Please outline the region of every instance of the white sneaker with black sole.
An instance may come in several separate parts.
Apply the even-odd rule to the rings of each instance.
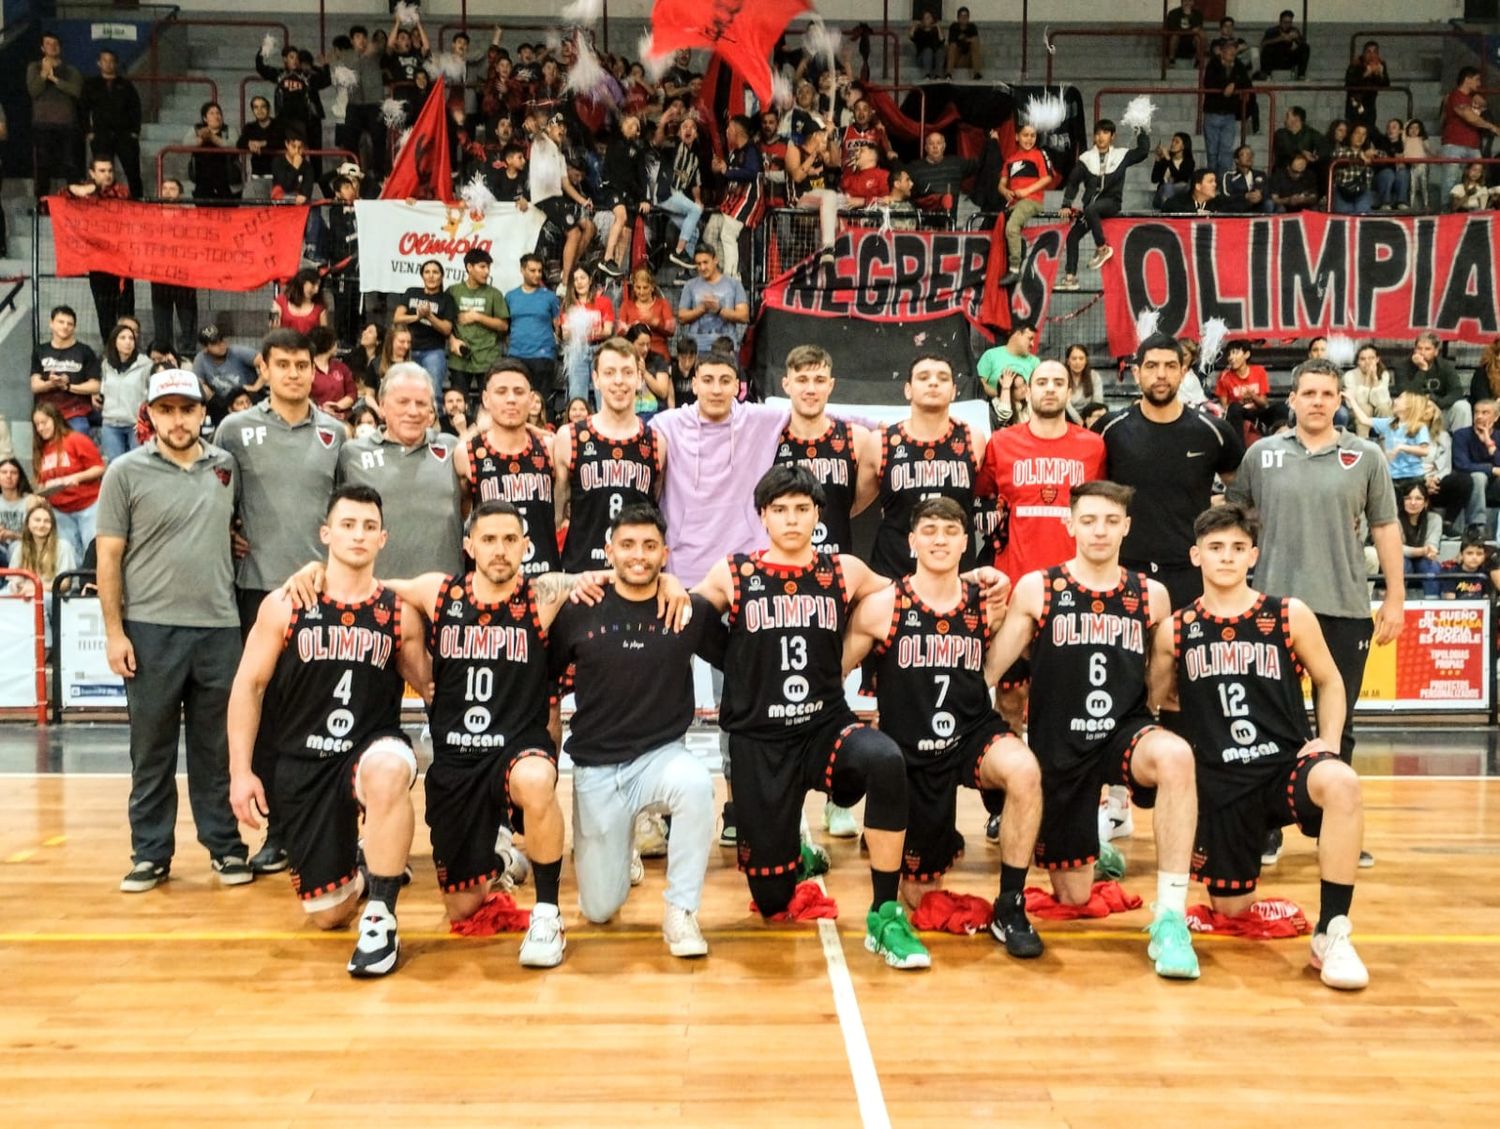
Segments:
[[[680,958],[693,958],[707,955],[708,947],[694,913],[667,902],[663,922],[663,935],[672,956]]]
[[[387,975],[395,969],[399,956],[399,942],[396,917],[383,903],[373,901],[366,904],[357,921],[358,935],[355,950],[347,965],[348,974],[357,978],[372,978]]]
[[[146,892],[169,879],[170,869],[168,865],[149,861],[141,861],[133,864],[125,877],[120,881],[119,888],[121,892],[132,893]]]
[[[532,909],[528,930],[520,946],[519,963],[525,968],[550,968],[558,966],[562,962],[566,946],[565,933],[557,906],[540,902]]]
[[[530,874],[530,861],[519,846],[514,845],[512,829],[503,826],[498,830],[495,848],[496,868],[499,873],[494,883],[494,889],[508,893],[526,882]]]
[[[221,884],[225,886],[237,886],[252,883],[255,875],[249,863],[245,858],[237,856],[229,856],[212,860],[211,865]]]
[[[1100,807],[1099,820],[1099,834],[1101,842],[1107,842],[1119,838],[1130,838],[1134,830],[1132,809],[1129,800],[1129,790],[1123,785],[1110,785],[1108,793],[1108,797]]]
[[[1279,860],[1283,849],[1284,835],[1282,828],[1273,828],[1267,832],[1261,856],[1261,862],[1263,866],[1275,865]]]

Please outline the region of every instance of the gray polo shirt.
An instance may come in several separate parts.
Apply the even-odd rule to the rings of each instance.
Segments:
[[[97,514],[97,534],[126,540],[122,565],[124,620],[184,627],[238,627],[230,537],[235,505],[235,462],[224,450],[204,442],[198,459],[186,470],[162,456],[154,440],[110,462],[102,481]]]
[[[240,588],[268,591],[279,587],[290,575],[310,561],[325,559],[326,553],[318,533],[337,475],[340,450],[348,436],[343,423],[314,408],[300,424],[290,425],[265,402],[224,418],[213,440],[235,460],[239,474],[239,514],[250,551],[239,563],[237,581]]]
[[[460,488],[452,457],[457,438],[430,430],[424,442],[409,450],[385,436],[383,431],[345,443],[340,453],[339,483],[371,486],[381,494],[388,541],[377,560],[377,576],[405,578],[432,571],[455,571],[462,567],[462,521]]]
[[[1263,524],[1254,586],[1270,595],[1298,597],[1319,615],[1365,619],[1371,615],[1362,530],[1398,520],[1392,482],[1381,448],[1342,429],[1337,443],[1312,454],[1298,441],[1294,430],[1264,439],[1250,447],[1228,492],[1229,500],[1255,505]]]

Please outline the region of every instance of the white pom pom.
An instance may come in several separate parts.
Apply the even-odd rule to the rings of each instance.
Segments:
[[[349,90],[358,84],[358,77],[355,71],[351,68],[342,64],[332,66],[331,73],[331,80],[333,85],[342,90]]]
[[[599,21],[603,11],[603,0],[574,0],[561,8],[559,15],[565,24],[577,26],[592,26]]]
[[[1211,371],[1219,357],[1224,342],[1229,332],[1227,322],[1222,318],[1214,317],[1205,320],[1201,327],[1200,350],[1197,367],[1203,372]]]
[[[1061,128],[1067,119],[1067,106],[1061,95],[1044,94],[1029,98],[1024,111],[1026,122],[1034,128],[1039,135],[1049,134]]]
[[[1328,338],[1326,344],[1326,359],[1341,370],[1347,370],[1355,366],[1360,344],[1356,340],[1344,335],[1335,335]]]
[[[269,60],[276,58],[278,41],[275,35],[271,33],[266,33],[262,40],[260,50],[260,58]]]
[[[784,110],[790,108],[794,102],[794,93],[790,82],[782,72],[778,71],[772,75],[772,102],[775,107]]]
[[[637,54],[649,82],[654,83],[659,82],[672,64],[672,57],[668,54],[655,53],[654,40],[650,31],[642,32],[637,44]]]
[[[381,105],[381,112],[384,123],[389,128],[396,128],[404,124],[406,117],[405,105],[402,101],[394,98],[386,98]]]
[[[611,90],[610,77],[601,64],[597,56],[582,34],[575,34],[573,38],[575,53],[574,61],[568,70],[563,92],[584,96],[596,101],[613,101],[610,97]]]
[[[464,80],[466,67],[466,60],[449,52],[436,57],[436,66],[433,70],[433,60],[429,60],[427,64],[429,76],[435,80],[440,75],[451,83],[460,83]]]
[[[1044,28],[1044,43],[1047,54],[1055,56],[1056,52],[1055,46],[1052,40],[1052,34],[1050,25]]]
[[[590,351],[590,337],[594,324],[594,313],[591,308],[579,305],[573,305],[564,316],[563,325],[565,330],[564,353],[564,371],[571,371],[587,359]]]
[[[1148,307],[1137,314],[1135,321],[1136,334],[1138,344],[1156,333],[1160,322],[1160,313],[1156,308]]]
[[[544,41],[547,47],[553,55],[559,54],[562,46],[562,36],[559,30],[553,29],[549,29],[544,36]]]
[[[397,150],[398,155],[403,151],[413,131],[412,129],[408,128],[401,131],[398,137]]]
[[[491,204],[497,202],[485,181],[484,173],[476,171],[469,181],[465,183],[460,192],[460,197],[469,211],[477,215],[483,215]]]
[[[1120,126],[1136,132],[1149,132],[1157,106],[1152,102],[1149,95],[1140,95],[1130,100],[1120,119]]]
[[[410,3],[401,0],[393,7],[393,12],[399,25],[403,27],[409,27],[418,24],[421,18],[421,10],[418,4]]]
[[[803,35],[803,48],[811,54],[823,58],[827,63],[830,70],[835,69],[837,56],[842,44],[842,34],[835,28],[829,27],[821,17],[814,15]]]

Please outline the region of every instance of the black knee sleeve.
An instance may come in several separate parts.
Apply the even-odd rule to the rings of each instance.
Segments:
[[[792,899],[797,883],[797,876],[793,871],[783,874],[767,876],[747,876],[748,885],[757,910],[763,918],[767,919],[786,910]]]
[[[846,775],[856,780],[866,799],[864,822],[866,827],[875,830],[901,831],[906,828],[908,808],[907,781],[904,758],[898,746],[887,736],[874,729],[863,727],[849,734],[839,752],[835,779],[836,791],[840,776]]]

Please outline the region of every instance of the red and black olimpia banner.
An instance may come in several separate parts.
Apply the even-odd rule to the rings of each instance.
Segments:
[[[1204,319],[1223,317],[1232,335],[1286,338],[1310,337],[1333,332],[1380,339],[1406,339],[1428,330],[1445,339],[1488,340],[1500,332],[1500,297],[1496,282],[1500,264],[1500,215],[1489,213],[1424,217],[1379,215],[1345,216],[1314,213],[1248,218],[1106,220],[1103,228],[1116,253],[1102,268],[1110,351],[1121,356],[1135,349],[1134,317],[1148,307],[1160,310],[1163,333],[1196,335]]]

